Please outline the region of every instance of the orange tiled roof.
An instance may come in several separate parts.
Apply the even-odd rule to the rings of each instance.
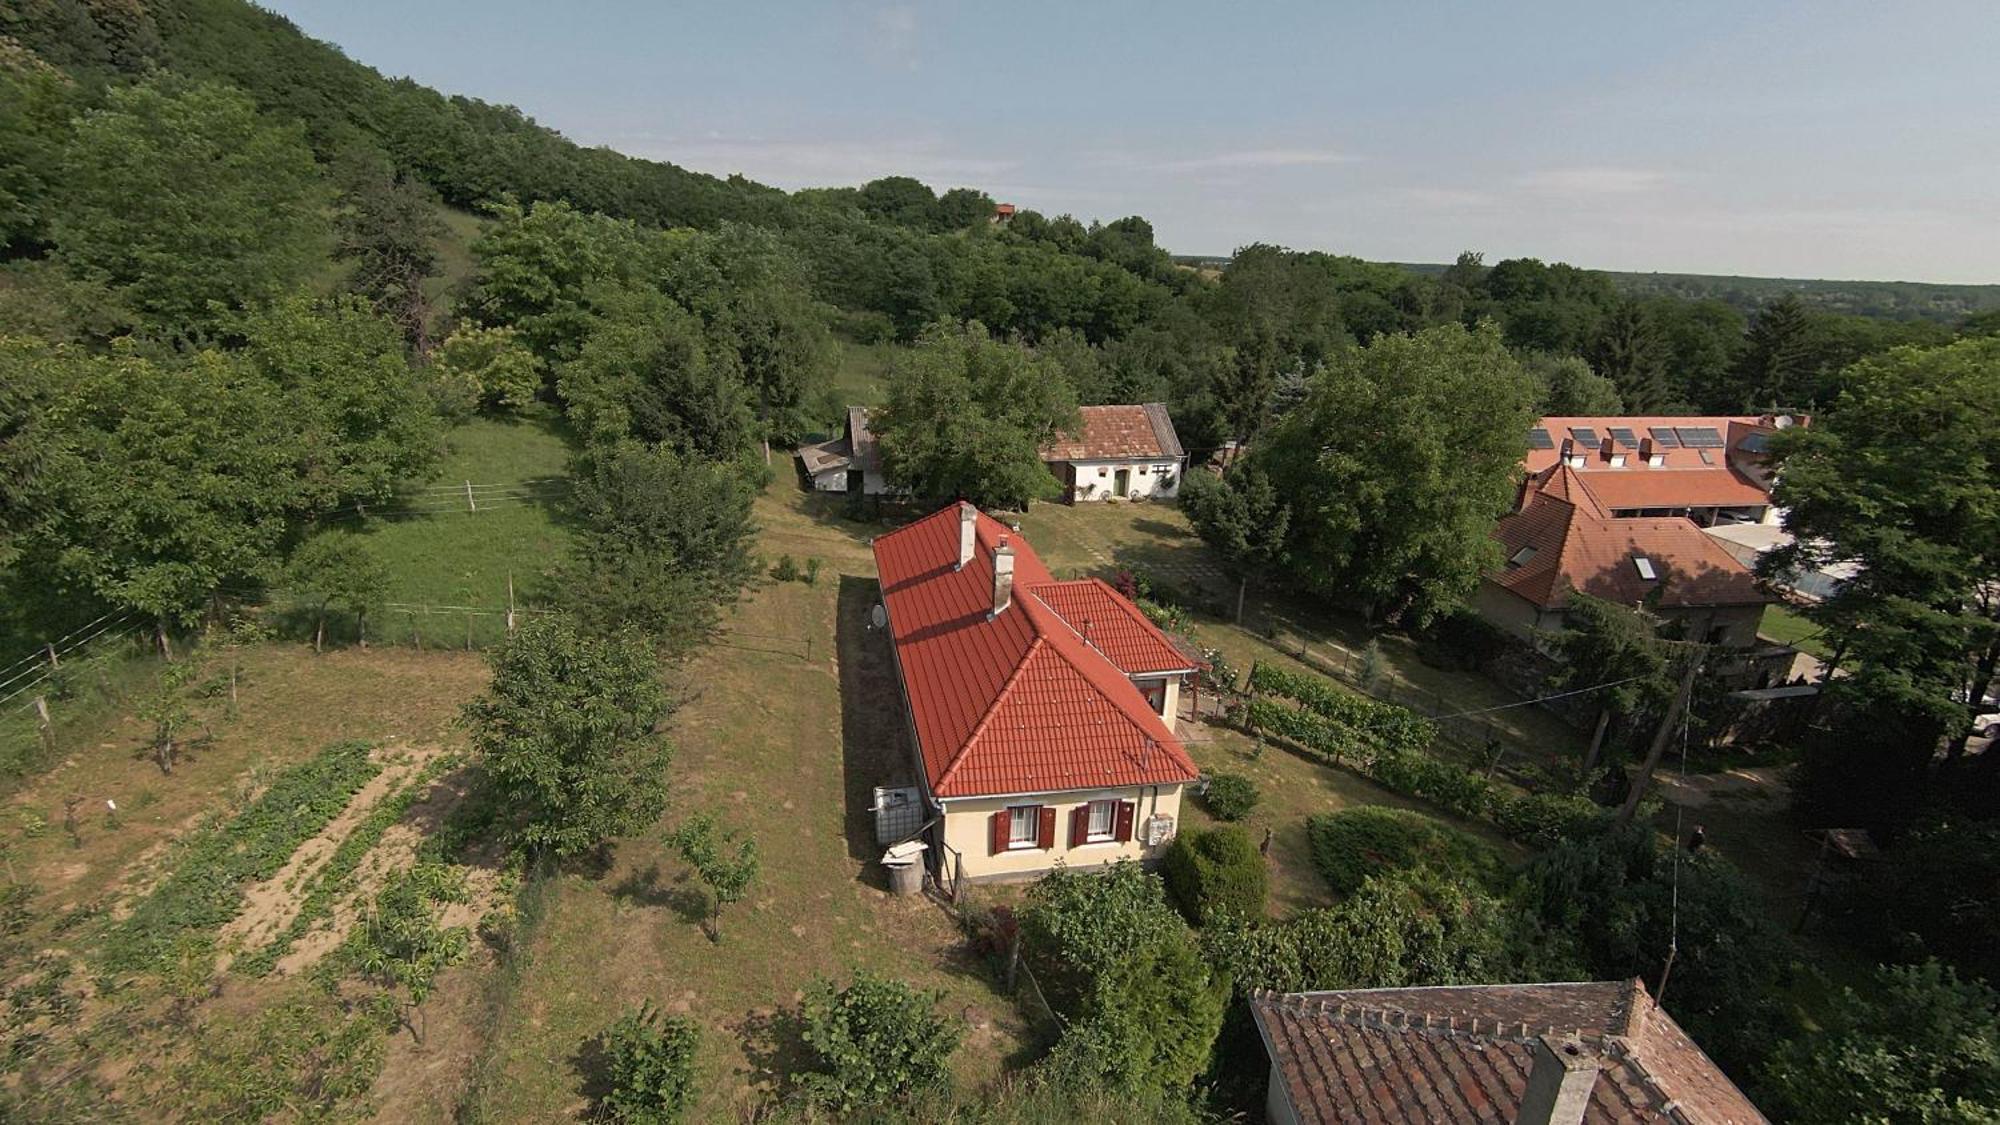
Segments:
[[[1080,408],[1081,426],[1077,433],[1060,436],[1042,449],[1044,461],[1055,461],[1182,458],[1184,452],[1163,404],[1087,406]]]
[[[1128,675],[1155,672],[1176,672],[1193,670],[1189,658],[1154,626],[1136,606],[1100,578],[1037,584],[1028,588],[1090,644]]]
[[[1636,981],[1372,989],[1292,994],[1261,993],[1251,999],[1253,1014],[1289,1101],[1303,1121],[1510,1123],[1519,1115],[1539,1038],[1571,1039],[1599,1065],[1582,1120],[1589,1125],[1636,1122],[1682,1122],[1694,1125],[1758,1125],[1767,1119]]]
[[[1191,781],[1199,774],[1182,746],[1123,671],[1059,615],[1044,596],[1055,581],[1026,541],[982,513],[975,518],[976,546],[970,563],[957,568],[960,505],[954,504],[875,540],[874,550],[893,643],[931,793],[939,798],[1045,792]],[[1005,535],[1015,551],[1015,592],[1009,609],[992,616],[993,549]],[[1164,646],[1165,637],[1140,619]]]
[[[1529,474],[1537,477],[1558,465],[1563,442],[1580,429],[1596,437],[1596,444],[1574,443],[1574,453],[1584,458],[1581,482],[1603,509],[1612,510],[1651,508],[1748,507],[1769,505],[1768,483],[1761,478],[1762,440],[1777,429],[1774,420],[1758,416],[1654,416],[1586,417],[1557,416],[1540,419],[1536,426],[1548,433],[1551,448],[1528,450],[1523,463]],[[1708,448],[1663,445],[1651,440],[1654,429],[1679,431],[1693,428],[1715,429],[1720,445]],[[1604,457],[1604,444],[1613,428],[1630,429],[1634,443],[1612,442],[1611,451],[1625,458],[1621,466]],[[1642,441],[1661,463],[1656,467],[1640,456]]]
[[[1544,608],[1561,608],[1573,590],[1627,606],[1655,596],[1661,608],[1759,604],[1770,601],[1751,573],[1712,537],[1684,517],[1608,519],[1581,485],[1582,473],[1559,465],[1539,481],[1531,481],[1520,509],[1500,519],[1495,531],[1509,564],[1488,576],[1495,584]],[[1633,560],[1648,558],[1657,578],[1647,580]]]

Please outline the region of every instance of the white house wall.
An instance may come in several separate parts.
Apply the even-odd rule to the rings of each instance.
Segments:
[[[1177,461],[1070,461],[1074,471],[1072,500],[1085,501],[1112,499],[1119,469],[1130,469],[1130,478],[1126,497],[1137,499],[1170,499],[1177,495],[1182,475],[1182,467]]]

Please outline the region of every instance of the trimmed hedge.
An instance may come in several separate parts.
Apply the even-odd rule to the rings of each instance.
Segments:
[[[1203,803],[1214,816],[1225,821],[1237,821],[1243,819],[1258,802],[1260,795],[1254,781],[1240,774],[1222,772],[1210,776],[1206,791],[1202,795]]]
[[[1401,707],[1358,698],[1318,678],[1258,663],[1250,679],[1254,689],[1300,701],[1296,707],[1275,699],[1253,697],[1240,711],[1243,721],[1254,731],[1278,735],[1326,764],[1346,766],[1399,795],[1424,800],[1464,818],[1490,820],[1508,837],[1539,847],[1592,832],[1605,820],[1606,811],[1584,796],[1549,794],[1516,794],[1467,769],[1432,757],[1427,752],[1435,725]],[[1399,719],[1383,712],[1401,712]]]
[[[1476,837],[1428,816],[1407,810],[1375,806],[1359,806],[1334,813],[1314,815],[1305,822],[1313,865],[1338,895],[1351,895],[1368,879],[1384,872],[1426,867],[1439,870],[1455,880],[1495,888],[1504,878],[1506,868],[1495,848]]]
[[[1199,926],[1222,915],[1254,919],[1263,917],[1268,880],[1264,859],[1242,828],[1224,825],[1211,830],[1181,833],[1174,841],[1163,860],[1162,872],[1169,898],[1192,925]]]

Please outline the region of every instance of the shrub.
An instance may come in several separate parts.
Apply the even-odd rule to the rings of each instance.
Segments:
[[[693,1092],[693,1065],[699,1039],[698,1027],[685,1018],[664,1018],[649,1002],[626,1014],[603,1033],[600,1041],[605,1057],[609,1088],[600,1105],[603,1115],[615,1121],[647,1125],[664,1125],[681,1120]]]
[[[799,579],[799,573],[796,563],[789,554],[783,554],[770,570],[770,576],[775,580],[781,582],[790,582]]]
[[[1066,1079],[1140,1089],[1184,1089],[1200,1069],[1219,1029],[1228,984],[1198,956],[1189,931],[1166,900],[1161,881],[1127,860],[1113,865],[1104,875],[1082,875],[1060,867],[1030,889],[1022,915],[1025,953],[1052,1005],[1070,1021],[1050,1062]]]
[[[1243,819],[1259,801],[1259,793],[1253,781],[1243,775],[1231,773],[1218,773],[1211,776],[1203,798],[1204,804],[1215,817],[1227,821],[1237,821]]]
[[[909,1092],[936,1088],[948,1082],[947,1064],[962,1035],[963,1027],[935,1012],[941,993],[922,993],[904,983],[860,970],[847,988],[838,988],[831,980],[818,980],[808,989],[803,1007],[804,1039],[815,1055],[815,1069],[802,1077],[802,1086],[810,1097],[842,1116],[884,1105]]]
[[[807,558],[803,573],[803,581],[809,585],[816,585],[817,579],[823,567],[823,562],[818,556]]]
[[[1313,864],[1337,894],[1352,895],[1371,877],[1384,872],[1429,867],[1462,881],[1470,881],[1489,888],[1499,885],[1505,870],[1498,852],[1474,836],[1416,812],[1376,806],[1361,806],[1308,818],[1306,827]]]
[[[1495,796],[1492,820],[1504,835],[1538,849],[1566,841],[1582,839],[1602,830],[1609,820],[1611,813],[1585,796],[1561,794],[1525,794],[1517,796]]]
[[[1263,858],[1241,827],[1223,826],[1212,830],[1182,833],[1173,843],[1162,862],[1167,891],[1182,915],[1197,927],[1223,914],[1256,919],[1263,915],[1267,886],[1267,874]]]

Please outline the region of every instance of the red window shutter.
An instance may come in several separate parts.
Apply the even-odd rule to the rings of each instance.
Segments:
[[[1087,843],[1090,809],[1090,805],[1087,803],[1073,808],[1070,818],[1070,834],[1069,843],[1072,848]]]
[[[1132,839],[1136,809],[1136,802],[1128,801],[1120,801],[1117,806],[1115,839],[1119,842],[1128,842]]]
[[[1011,816],[1008,810],[1004,809],[990,816],[990,854],[996,855],[1008,850],[1010,838],[1010,828]]]
[[[1056,820],[1056,809],[1052,806],[1041,806],[1040,811],[1039,835],[1038,846],[1043,849],[1053,848],[1055,842]]]

